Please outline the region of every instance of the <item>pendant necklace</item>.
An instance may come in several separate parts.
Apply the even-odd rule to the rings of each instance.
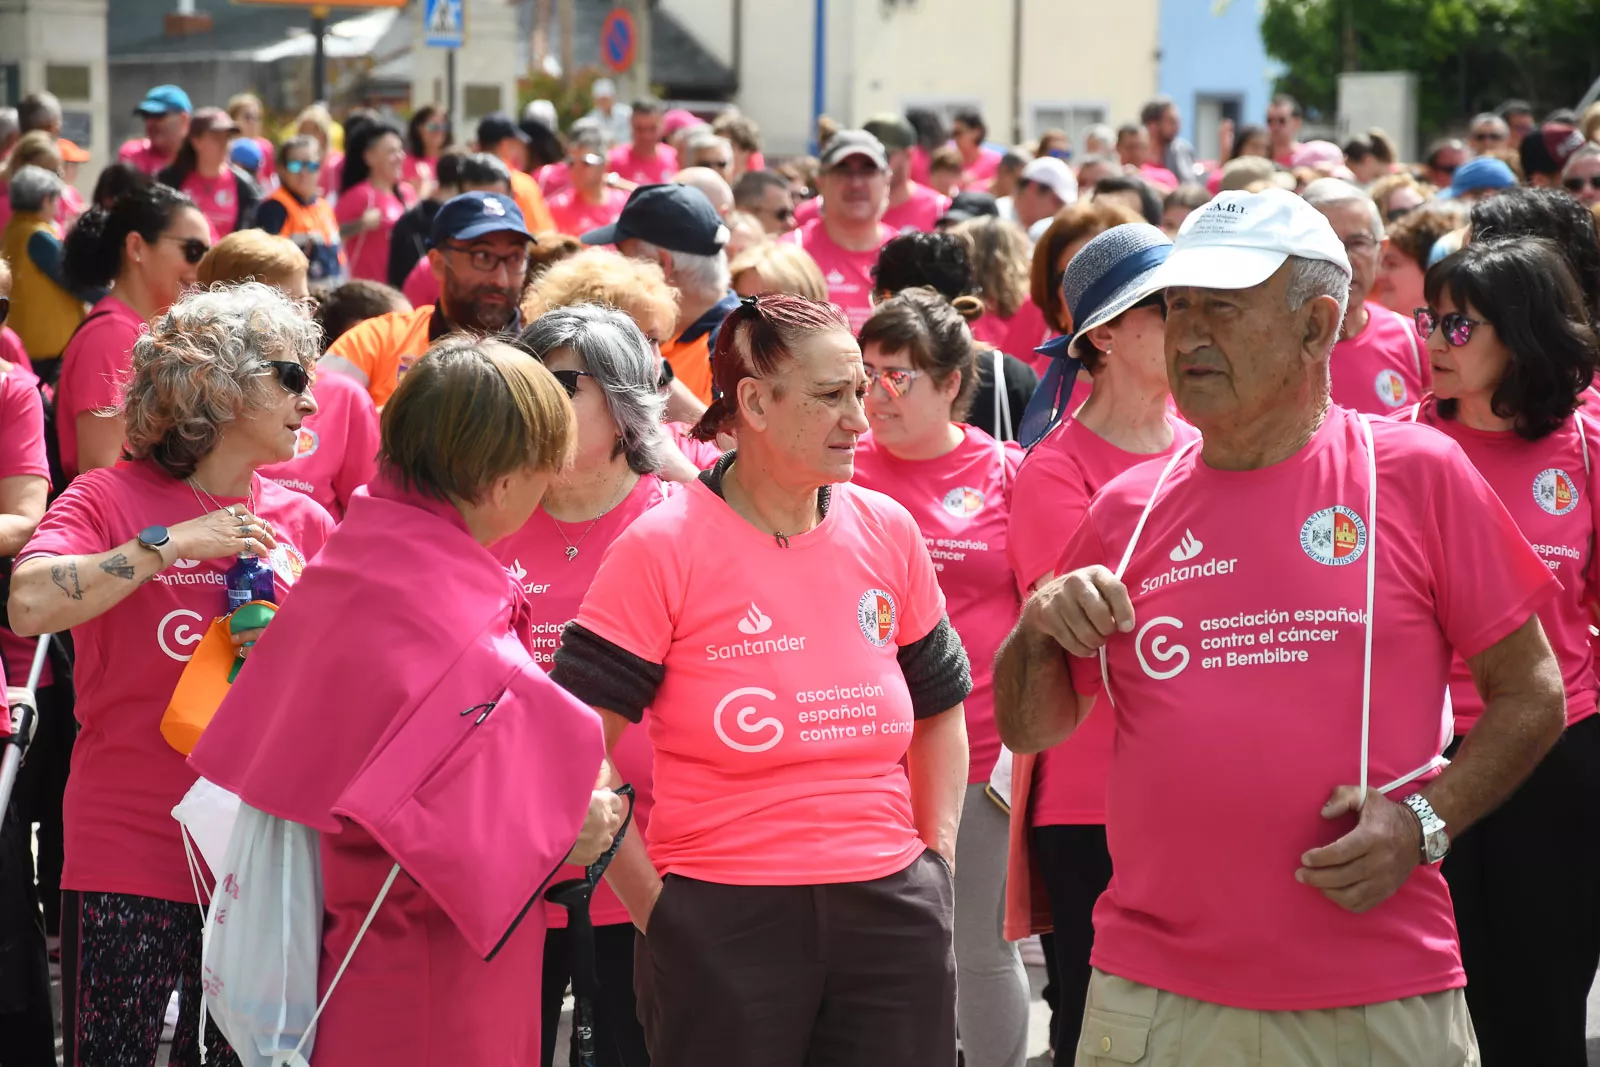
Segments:
[[[546,511],[552,522],[565,543],[564,554],[567,562],[573,561],[578,555],[580,546],[601,519],[618,506],[629,494],[633,487],[625,480],[622,494],[608,506],[598,513],[589,523],[576,542],[570,540],[563,529],[562,524]]]

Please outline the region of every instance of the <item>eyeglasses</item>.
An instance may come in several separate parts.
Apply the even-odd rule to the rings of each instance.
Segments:
[[[282,386],[291,393],[303,396],[311,386],[311,375],[301,363],[290,361],[266,361],[266,365],[275,371]]]
[[[290,160],[283,163],[283,168],[287,174],[296,175],[303,173],[319,173],[321,166],[320,160]]]
[[[1269,126],[1283,126],[1288,124],[1290,120],[1287,116],[1278,116],[1274,117],[1269,115],[1266,121]]]
[[[579,383],[579,379],[585,377],[592,378],[596,377],[589,372],[574,370],[556,370],[551,372],[566,392],[570,399],[575,398]]]
[[[1369,234],[1357,234],[1341,240],[1348,253],[1367,254],[1375,250],[1379,245],[1378,239]]]
[[[424,129],[432,133],[442,133],[448,131],[448,124],[440,121],[431,121],[424,124]]]
[[[1390,209],[1386,215],[1386,221],[1392,223],[1404,217],[1414,210],[1415,206]]]
[[[184,259],[190,265],[198,265],[210,250],[210,245],[202,239],[196,238],[184,238],[171,235],[162,235],[162,239],[174,241],[182,246]]]
[[[827,171],[828,175],[844,180],[870,180],[885,173],[874,166],[864,167],[854,167],[842,165],[836,165]]]
[[[907,394],[917,378],[921,377],[923,372],[914,370],[895,368],[879,371],[869,368],[864,370],[869,390],[875,385],[881,385],[886,395],[893,399],[902,398]]]
[[[1509,138],[1506,133],[1496,130],[1483,130],[1481,131],[1475,131],[1470,135],[1470,139],[1474,142],[1481,142],[1485,141],[1494,142],[1500,142],[1505,141]]]
[[[1433,170],[1445,176],[1453,176],[1458,167],[1456,164],[1445,164],[1433,163],[1428,166]]]
[[[485,274],[492,273],[501,266],[506,266],[514,277],[519,277],[525,273],[528,259],[526,250],[500,255],[481,249],[476,250],[454,245],[444,245],[444,249],[466,255],[473,270]]]
[[[1580,176],[1563,179],[1563,185],[1567,190],[1576,193],[1581,191],[1586,187],[1600,192],[1600,174],[1586,177]]]
[[[1453,312],[1441,316],[1433,308],[1415,308],[1414,317],[1418,332],[1425,338],[1431,337],[1435,329],[1442,327],[1446,341],[1451,347],[1460,347],[1469,343],[1475,326],[1487,324],[1482,320],[1472,319],[1461,313]]]

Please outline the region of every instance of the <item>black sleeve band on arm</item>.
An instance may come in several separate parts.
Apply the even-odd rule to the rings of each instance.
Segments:
[[[926,637],[899,649],[897,657],[909,690],[916,720],[932,717],[964,701],[972,689],[970,666],[963,644],[945,616]]]
[[[637,724],[652,702],[665,674],[665,666],[637,657],[574,622],[564,629],[550,678],[584,703],[614,712]]]

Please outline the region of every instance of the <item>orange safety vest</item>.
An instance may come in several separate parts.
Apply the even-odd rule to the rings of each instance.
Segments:
[[[319,197],[309,205],[301,203],[286,187],[280,186],[268,199],[285,207],[286,218],[281,235],[294,241],[306,253],[310,263],[308,278],[310,282],[341,281],[349,276],[337,220],[332,207],[325,198]]]

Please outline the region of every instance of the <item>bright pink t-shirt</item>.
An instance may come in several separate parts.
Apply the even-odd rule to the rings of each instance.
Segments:
[[[1146,163],[1139,168],[1140,176],[1149,184],[1163,193],[1170,192],[1178,187],[1179,181],[1176,175],[1170,170],[1165,167],[1154,164]]]
[[[233,559],[180,561],[103,614],[74,628],[76,716],[82,727],[74,747],[64,806],[66,860],[62,886],[81,891],[123,893],[191,903],[196,898],[177,825],[170,812],[197,779],[184,758],[160,735],[160,721],[189,656],[213,619],[227,610],[224,576]],[[89,471],[77,478],[53,504],[17,562],[36,557],[100,553],[129,541],[150,524],[173,526],[215,509],[210,501],[148,460]],[[280,600],[333,528],[331,517],[309,498],[256,476],[252,484],[256,514],[271,524],[280,547],[272,553]],[[241,498],[215,498],[221,506],[244,502]]]
[[[665,144],[658,144],[653,154],[645,156],[638,155],[635,144],[615,146],[609,153],[607,162],[609,170],[625,180],[638,185],[667,183],[679,169],[677,154],[674,149]]]
[[[871,880],[902,870],[926,849],[913,824],[909,786],[902,764],[914,726],[910,696],[896,652],[930,633],[943,617],[945,603],[921,535],[906,509],[882,495],[847,484],[834,485],[827,514],[814,530],[788,538],[788,548],[746,522],[698,481],[639,518],[612,545],[578,615],[579,624],[635,655],[666,668],[651,709],[655,801],[648,836],[652,860],[661,871],[724,884],[805,885]]]
[[[189,195],[210,225],[212,243],[233,232],[238,215],[237,182],[232,172],[225,169],[222,174],[214,178],[206,178],[193,171],[183,181],[182,191]]]
[[[926,185],[929,176],[931,161],[930,153],[920,145],[915,145],[909,151],[910,159],[909,177],[916,183]]]
[[[344,152],[330,149],[323,157],[319,175],[318,186],[321,193],[332,203],[336,203],[340,195],[340,189],[344,159]]]
[[[495,554],[524,588],[532,612],[533,657],[548,671],[563,628],[576,617],[610,544],[635,520],[668,497],[677,488],[653,476],[643,476],[619,505],[592,523],[559,523],[541,509],[517,532],[492,547]],[[648,735],[649,711],[638,726],[624,731],[610,757],[621,778],[635,787],[634,822],[629,833],[646,834],[652,802],[652,752]],[[603,881],[592,897],[590,912],[594,925],[623,924],[631,920],[609,884]],[[546,902],[546,925],[559,928],[567,925],[566,909]],[[579,867],[563,866],[552,881],[583,876]],[[569,545],[577,545],[579,552],[569,560],[566,552]]]
[[[275,149],[273,144],[268,138],[262,137],[249,138],[257,147],[261,154],[261,164],[257,172],[257,177],[261,183],[264,191],[268,190],[272,187],[275,174]]]
[[[911,195],[905,202],[887,209],[882,219],[883,223],[899,233],[920,231],[931,232],[936,228],[937,221],[949,208],[951,200],[928,187],[913,181]]]
[[[969,325],[975,340],[990,344],[1002,351],[1026,362],[1039,358],[1034,350],[1047,339],[1049,332],[1042,313],[1029,296],[1010,318],[1003,318],[989,310]]]
[[[122,383],[131,366],[131,347],[147,325],[137,312],[112,294],[98,301],[63,351],[61,373],[56,396],[56,426],[63,469],[69,478],[78,473],[78,449],[76,419],[79,414],[115,408],[120,404]]]
[[[811,255],[822,272],[828,286],[829,301],[845,311],[852,332],[858,332],[872,314],[871,294],[873,287],[871,273],[883,244],[897,235],[896,231],[880,223],[878,244],[870,251],[854,252],[843,249],[828,235],[824,220],[819,217],[795,230],[791,239]]]
[[[993,708],[993,661],[1002,641],[1017,621],[1022,601],[1013,591],[1005,550],[1011,491],[1024,453],[1014,441],[1002,446],[982,430],[966,425],[962,442],[945,456],[923,461],[902,460],[876,442],[871,432],[859,439],[853,483],[887,494],[908,509],[924,536],[953,627],[966,647],[974,686],[964,705],[969,747],[969,783],[989,781],[1001,749]]]
[[[345,241],[352,278],[386,282],[390,237],[395,223],[413,201],[409,186],[402,184],[394,191],[380,191],[368,182],[361,182],[344,191],[335,206],[335,218],[342,225],[359,220],[367,210],[376,207],[382,215],[382,223],[378,229],[356,233]]]
[[[711,468],[721,457],[722,451],[715,441],[701,441],[689,435],[692,427],[684,423],[668,422],[665,427],[678,448],[698,469],[705,470]]]
[[[424,190],[431,187],[435,180],[437,160],[419,157],[407,153],[404,159],[402,169],[402,179],[420,194]]]
[[[38,379],[31,362],[18,335],[8,326],[0,326],[0,359],[24,370],[37,389]]]
[[[570,164],[563,161],[541,167],[536,176],[536,180],[547,199],[555,193],[570,186]]]
[[[1565,685],[1567,725],[1593,715],[1597,703],[1595,668],[1589,629],[1600,569],[1596,566],[1595,535],[1600,526],[1600,495],[1593,491],[1600,469],[1600,422],[1580,411],[1552,434],[1532,443],[1513,432],[1476,431],[1455,419],[1442,418],[1433,402],[1424,402],[1416,419],[1454,439],[1510,512],[1520,530],[1562,585],[1560,594],[1540,608],[1539,619],[1560,665]],[[1458,655],[1453,664],[1451,691],[1456,736],[1465,735],[1482,715],[1483,703],[1464,660]],[[1580,438],[1577,419],[1584,419]]]
[[[1002,153],[990,148],[980,146],[977,157],[972,163],[964,165],[961,174],[961,184],[963,189],[983,189],[996,175],[1003,157]]]
[[[1354,816],[1325,821],[1319,812],[1336,786],[1357,783],[1361,752],[1367,553],[1376,550],[1369,783],[1377,788],[1427,767],[1446,747],[1452,727],[1442,708],[1453,656],[1475,656],[1516,630],[1560,589],[1490,488],[1453,441],[1427,428],[1379,419],[1372,424],[1378,476],[1377,531],[1372,530],[1366,446],[1356,414],[1334,406],[1307,446],[1285,461],[1257,471],[1217,471],[1189,449],[1161,490],[1124,576],[1136,613],[1133,633],[1113,636],[1105,647],[1115,709],[1100,699],[1091,714],[1113,717],[1115,736],[1107,798],[1107,835],[1115,875],[1095,907],[1093,964],[1109,973],[1199,1000],[1253,1010],[1311,1010],[1370,1004],[1460,987],[1464,981],[1450,896],[1438,866],[1419,865],[1391,899],[1363,914],[1353,914],[1293,878],[1303,854],[1352,830]],[[1064,566],[1117,565],[1165,464],[1142,464],[1101,489],[1068,549]],[[1099,660],[1068,657],[1074,689],[1092,698],[1102,690]]]
[[[155,150],[148,138],[129,139],[121,145],[118,152],[118,160],[128,163],[145,173],[153,177],[161,170],[172,164],[174,157],[161,154]]]
[[[425,255],[416,262],[402,285],[402,292],[414,308],[430,304],[437,305],[441,294],[440,282],[433,271],[429,258]]]
[[[379,448],[379,422],[376,408],[366,389],[347,375],[329,372],[318,374],[312,391],[319,410],[303,420],[297,435],[296,455],[290,460],[260,468],[260,474],[286,487],[307,495],[324,507],[336,520],[342,519],[355,490],[371,481],[376,473],[376,459]]]
[[[50,475],[45,446],[43,406],[37,380],[30,371],[20,366],[14,366],[0,376],[0,479],[12,477],[39,477],[48,482]],[[0,628],[0,657],[3,661],[5,675],[16,681],[19,686],[26,683],[38,639],[18,637],[8,629]],[[40,689],[52,683],[53,676],[48,659],[39,683]],[[8,718],[0,711],[0,721]]]
[[[576,187],[570,185],[552,195],[546,202],[558,232],[580,237],[588,231],[610,225],[617,219],[628,200],[628,194],[609,186],[603,187],[601,204],[593,204],[578,194]]]
[[[1330,357],[1331,395],[1334,403],[1362,412],[1387,416],[1418,402],[1424,393],[1429,377],[1426,360],[1412,321],[1376,303],[1369,302],[1364,305],[1369,315],[1368,325],[1360,334],[1336,343]]]

